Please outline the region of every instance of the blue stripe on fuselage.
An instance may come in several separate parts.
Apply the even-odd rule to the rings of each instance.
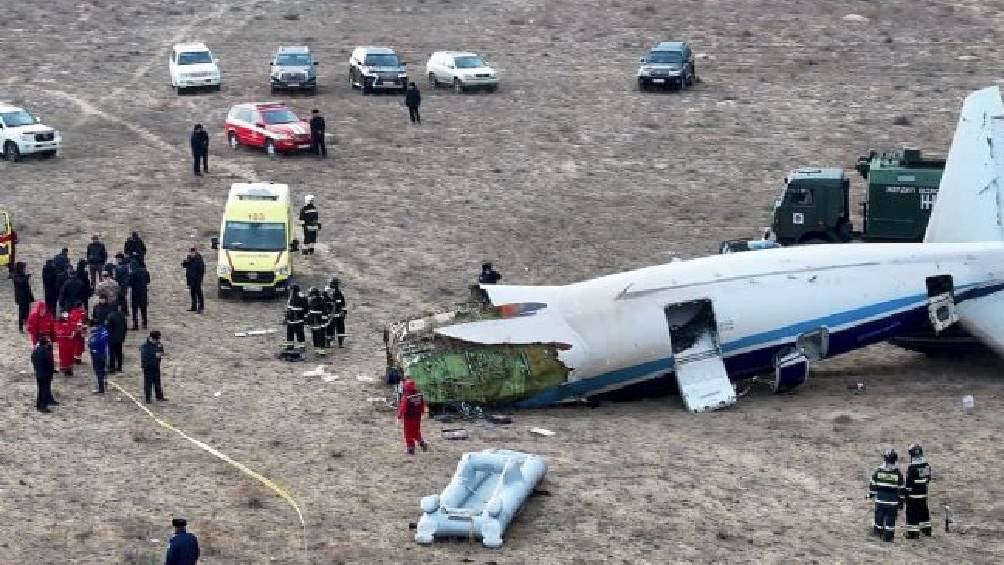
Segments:
[[[928,322],[927,295],[915,295],[908,297],[890,300],[752,335],[723,345],[724,363],[731,379],[740,379],[773,370],[773,358],[778,350],[791,346],[799,334],[822,327],[849,326],[830,333],[828,356],[833,356],[886,340],[899,334],[923,327]],[[570,382],[515,403],[517,407],[543,407],[573,398],[580,398],[599,391],[611,390],[649,379],[667,375],[673,368],[673,357],[666,357],[581,380]],[[956,289],[956,303],[1004,290],[1004,282],[988,281],[984,283],[963,285]],[[740,349],[749,350],[729,356],[727,352]],[[916,307],[902,310],[913,303]]]

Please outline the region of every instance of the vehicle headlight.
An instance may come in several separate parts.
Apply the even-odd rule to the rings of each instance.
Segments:
[[[281,266],[283,267],[278,267],[275,272],[277,276],[288,276],[290,271],[288,266]]]
[[[273,133],[272,136],[277,140],[287,140],[291,138],[291,136],[285,133]]]
[[[31,142],[36,140],[35,134],[31,133],[25,133],[20,136],[22,141],[27,141]]]
[[[405,72],[399,72],[398,74],[398,78],[407,78],[407,73]]]
[[[650,74],[650,69],[642,67],[638,69],[638,75],[641,76],[646,76]]]
[[[61,139],[61,131],[57,130],[54,130],[53,133],[55,139]]]
[[[217,269],[217,274],[220,276],[227,276],[230,274],[231,270],[229,266],[225,264],[218,264]]]

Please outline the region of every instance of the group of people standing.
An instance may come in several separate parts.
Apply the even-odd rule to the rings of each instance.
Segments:
[[[145,266],[147,247],[137,232],[133,232],[115,258],[115,263],[108,262],[108,251],[98,235],[93,236],[85,251],[85,256],[73,267],[68,248],[64,248],[44,265],[42,272],[43,300],[36,300],[31,286],[31,276],[24,262],[17,262],[11,275],[18,312],[18,326],[21,333],[27,332],[33,347],[31,358],[38,387],[36,410],[49,413],[49,407],[59,405],[52,393],[52,379],[57,372],[72,377],[75,365],[83,364],[83,353],[89,352],[96,383],[95,394],[105,393],[107,375],[123,371],[123,346],[128,330],[126,319],[131,305],[134,330],[147,327],[148,288],[151,278]],[[159,332],[153,331],[140,349],[148,403],[153,390],[159,399],[163,399],[159,374],[160,358],[164,355]],[[89,315],[88,308],[91,299],[97,299]]]
[[[313,350],[316,355],[327,355],[331,342],[337,342],[338,347],[342,347],[346,336],[345,329],[345,318],[347,313],[346,300],[340,288],[340,280],[333,276],[323,290],[311,286],[306,295],[302,293],[298,284],[291,285],[285,312],[285,322],[287,334],[282,357],[288,360],[301,360],[305,350],[305,326],[310,325]]]
[[[906,538],[917,538],[932,535],[932,526],[928,503],[928,484],[932,477],[931,470],[921,446],[915,443],[909,447],[910,462],[905,479],[897,464],[898,456],[894,449],[887,450],[883,455],[884,463],[874,471],[871,479],[868,497],[875,500],[875,511],[873,533],[887,542],[892,542],[895,535],[895,528],[898,511],[905,507],[906,519]]]

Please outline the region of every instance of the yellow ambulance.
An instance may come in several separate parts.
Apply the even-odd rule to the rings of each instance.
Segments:
[[[14,249],[17,239],[13,224],[7,211],[0,207],[0,268],[13,268],[12,265],[15,260],[14,253]]]
[[[212,239],[212,248],[218,250],[217,275],[219,296],[223,298],[232,294],[273,296],[287,292],[293,272],[292,254],[298,250],[299,242],[294,236],[294,222],[288,185],[268,183],[235,183],[231,186],[221,223],[219,236]]]

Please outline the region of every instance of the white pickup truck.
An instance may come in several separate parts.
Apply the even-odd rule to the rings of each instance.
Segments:
[[[23,155],[37,154],[47,157],[55,156],[60,149],[62,140],[60,132],[48,126],[42,124],[39,118],[24,108],[0,103],[0,144],[4,158],[10,161],[19,161]]]

